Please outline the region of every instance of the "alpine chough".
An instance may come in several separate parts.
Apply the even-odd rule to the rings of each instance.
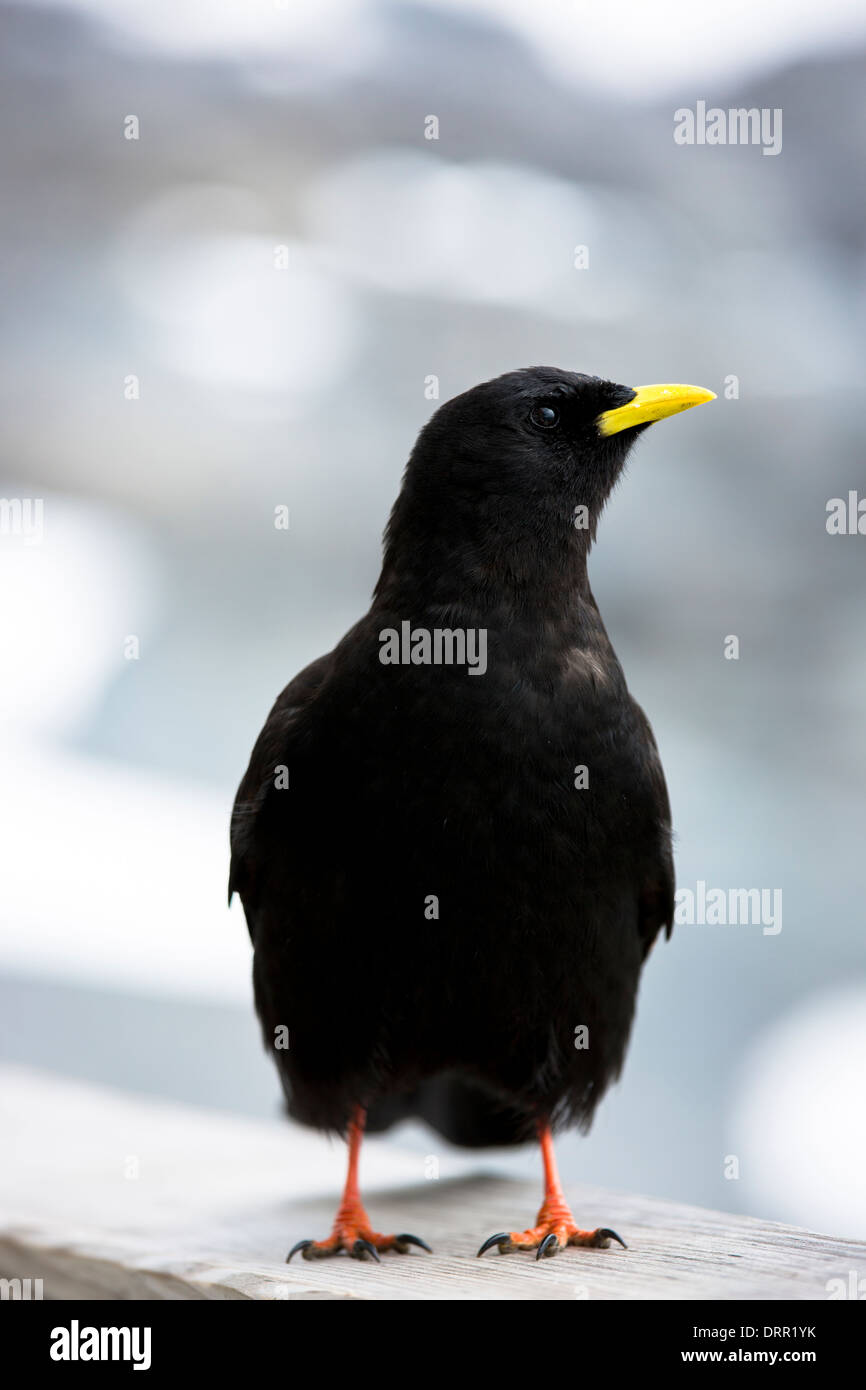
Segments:
[[[406,1117],[420,1117],[452,1143],[473,1147],[541,1142],[546,1193],[534,1227],[494,1235],[480,1247],[553,1254],[568,1244],[604,1247],[619,1236],[607,1228],[585,1231],[574,1222],[557,1175],[551,1135],[569,1124],[588,1128],[596,1106],[624,1062],[641,968],[659,932],[672,930],[674,888],[669,801],[654,733],[629,691],[589,585],[586,564],[601,513],[637,436],[650,423],[714,398],[712,392],[683,384],[628,388],[596,377],[543,367],[510,372],[444,403],[420,432],[386,529],[382,569],[369,610],[335,647],[296,676],[277,699],[255,744],[232,814],[230,890],[241,898],[254,948],[254,992],[266,1046],[275,1059],[292,1117],[348,1138],[348,1180],[331,1236],[295,1245],[309,1259],[344,1251],[361,1258],[425,1243],[407,1234],[383,1236],[371,1228],[357,1185],[363,1129],[381,1130]]]

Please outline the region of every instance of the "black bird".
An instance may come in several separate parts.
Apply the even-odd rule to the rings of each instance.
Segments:
[[[567,1244],[607,1247],[615,1232],[576,1226],[557,1177],[551,1133],[572,1124],[588,1127],[597,1103],[623,1065],[642,965],[658,933],[672,925],[674,888],[669,801],[650,723],[630,695],[589,586],[587,560],[599,517],[637,436],[649,423],[713,398],[713,392],[681,384],[628,388],[591,376],[541,366],[508,373],[443,404],[420,433],[386,530],[382,571],[368,612],[330,653],[309,664],[280,694],[255,745],[233,809],[230,890],[240,893],[254,947],[254,990],[265,1043],[275,1057],[291,1115],[306,1124],[348,1136],[350,1169],[331,1237],[297,1245],[307,1259],[343,1251],[361,1258],[425,1243],[408,1234],[384,1236],[373,1231],[359,1196],[357,1169],[363,1129],[380,1130],[409,1115],[423,1118],[448,1140],[466,1146],[518,1144],[538,1135],[544,1157],[545,1199],[532,1229],[494,1235],[481,1247],[554,1254]]]

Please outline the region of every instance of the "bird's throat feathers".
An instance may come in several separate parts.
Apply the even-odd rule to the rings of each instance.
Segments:
[[[597,527],[600,506],[565,498],[543,497],[528,503],[512,495],[487,493],[477,497],[438,497],[405,484],[386,529],[383,566],[374,596],[398,607],[423,602],[444,608],[459,604],[480,614],[511,609],[520,617],[534,610],[540,619],[568,613],[578,598],[589,594],[587,562]]]

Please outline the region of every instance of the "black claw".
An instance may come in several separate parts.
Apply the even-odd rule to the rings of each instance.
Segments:
[[[378,1254],[374,1246],[367,1240],[360,1238],[355,1241],[352,1251],[353,1258],[363,1259],[366,1254],[369,1254],[377,1263],[381,1262]]]
[[[286,1258],[286,1263],[289,1263],[294,1255],[299,1251],[305,1251],[315,1243],[311,1240],[308,1239],[299,1241],[291,1250]]]
[[[503,1250],[503,1246],[510,1240],[509,1232],[501,1232],[492,1236],[485,1241],[477,1253],[477,1257],[481,1257],[488,1250],[495,1245],[499,1245],[501,1254]]]
[[[421,1248],[429,1253],[433,1253],[431,1247],[423,1240],[411,1234],[405,1233],[394,1236],[395,1241],[395,1245],[399,1253],[406,1253],[409,1246],[414,1245]]]
[[[599,1245],[602,1249],[611,1239],[616,1241],[625,1249],[629,1248],[619,1236],[616,1232],[608,1228],[602,1228],[597,1231],[596,1235]]]
[[[559,1246],[558,1240],[556,1234],[551,1231],[544,1239],[537,1250],[536,1256],[536,1260],[540,1260],[543,1257],[549,1257],[557,1253]]]

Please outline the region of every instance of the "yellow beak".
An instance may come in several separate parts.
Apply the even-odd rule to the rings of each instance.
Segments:
[[[602,413],[596,421],[600,433],[605,437],[636,426],[653,422],[716,398],[715,393],[707,389],[684,384],[657,384],[636,388],[636,396],[625,405]]]

